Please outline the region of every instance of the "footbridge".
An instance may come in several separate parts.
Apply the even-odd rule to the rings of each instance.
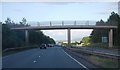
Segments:
[[[34,25],[25,27],[20,27],[10,28],[13,30],[25,30],[25,34],[26,42],[27,44],[29,40],[28,41],[29,37],[28,39],[29,35],[28,37],[29,33],[27,32],[30,30],[54,30],[63,29],[67,29],[68,39],[68,46],[71,46],[71,29],[109,29],[109,33],[108,31],[109,37],[109,47],[112,47],[113,45],[113,29],[117,29],[118,27],[116,25],[106,24],[108,23],[104,24],[96,25],[96,21],[51,21],[47,22],[33,22],[31,23],[30,21],[29,25],[30,23]]]

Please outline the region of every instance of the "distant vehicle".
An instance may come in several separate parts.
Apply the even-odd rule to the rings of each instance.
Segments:
[[[56,45],[58,44],[54,45],[54,46],[58,47],[62,47],[62,45]]]
[[[54,45],[52,44],[48,44],[48,47],[54,47]]]
[[[40,49],[46,49],[47,47],[47,45],[46,44],[42,44],[41,46],[40,44]]]

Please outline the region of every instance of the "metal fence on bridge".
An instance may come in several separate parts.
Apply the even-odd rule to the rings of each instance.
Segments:
[[[72,25],[95,25],[96,23],[96,21],[43,21],[39,22],[31,21],[26,22],[32,26],[59,26]]]

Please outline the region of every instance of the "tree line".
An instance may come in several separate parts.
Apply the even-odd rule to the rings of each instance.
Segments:
[[[118,29],[113,29],[113,45],[116,46],[120,46],[120,16],[116,13],[114,12],[113,11],[109,17],[106,22],[101,19],[100,21],[96,22],[96,25],[112,25],[115,26],[113,25],[118,26]],[[101,43],[102,41],[102,37],[107,37],[107,40],[109,40],[108,37],[109,39],[108,33],[109,29],[93,29],[93,30],[90,36],[90,42],[93,43]]]
[[[25,31],[23,30],[11,30],[12,27],[23,27],[24,26],[25,27],[30,26],[27,22],[27,21],[24,17],[21,22],[17,23],[16,23],[9,18],[8,18],[4,21],[6,22],[0,22],[2,25],[2,48],[3,50],[7,48],[9,48],[20,47],[25,46]],[[37,31],[33,30],[29,30],[29,45],[39,45],[43,43],[48,44],[55,44],[55,41],[51,38],[48,36],[44,35],[42,31],[38,30]]]

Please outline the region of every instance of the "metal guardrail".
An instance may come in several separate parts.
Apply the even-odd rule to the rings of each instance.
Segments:
[[[7,48],[1,52],[3,52],[3,53],[7,51],[20,49],[31,48],[36,48],[34,47],[18,47],[14,48]]]
[[[116,59],[120,59],[120,55],[118,54],[105,53],[101,52],[94,51],[86,50],[75,48],[68,48],[68,47],[66,48],[75,52],[78,52],[87,54],[99,56],[110,58]]]
[[[11,50],[20,49],[22,48],[6,48],[6,49],[1,52],[5,52]]]

